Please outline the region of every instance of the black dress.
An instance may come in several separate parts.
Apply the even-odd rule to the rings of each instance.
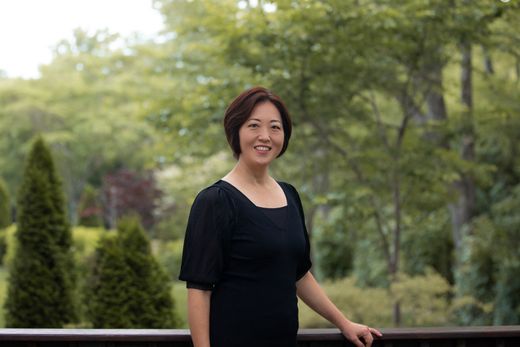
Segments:
[[[305,226],[302,206],[297,191],[290,184],[279,182],[287,198],[287,206],[279,208],[262,208],[255,205],[243,194],[231,184],[221,180],[197,194],[191,210],[184,243],[180,279],[188,282],[188,287],[211,290],[210,317],[210,341],[212,347],[254,347],[258,346],[295,347],[298,327],[298,309],[295,283],[311,268],[309,241]]]

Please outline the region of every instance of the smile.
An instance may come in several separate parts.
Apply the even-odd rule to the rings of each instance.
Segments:
[[[271,147],[267,146],[256,146],[254,147],[256,150],[263,151],[270,151],[271,149]]]

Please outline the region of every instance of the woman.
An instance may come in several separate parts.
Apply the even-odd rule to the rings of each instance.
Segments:
[[[263,346],[295,347],[298,324],[297,296],[318,313],[338,327],[345,336],[357,346],[371,346],[374,334],[381,337],[380,331],[350,321],[335,307],[318,284],[309,270],[311,266],[308,235],[306,231],[301,201],[295,188],[289,184],[277,181],[269,175],[269,165],[286,151],[291,134],[291,122],[289,114],[281,99],[263,87],[255,87],[244,92],[231,103],[225,113],[224,126],[227,138],[237,162],[234,168],[220,180],[199,193],[193,204],[187,226],[180,276],[181,280],[187,281],[189,325],[195,347],[248,347]]]

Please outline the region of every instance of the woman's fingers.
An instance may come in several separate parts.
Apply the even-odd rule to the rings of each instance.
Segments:
[[[379,337],[382,337],[383,335],[380,331],[374,328],[369,328],[370,332],[375,335]]]
[[[361,337],[363,338],[366,347],[371,347],[373,341],[373,337],[370,329],[367,325],[366,330],[366,331]]]
[[[354,336],[351,340],[352,343],[357,347],[365,347],[365,344],[356,336]]]
[[[346,332],[345,335],[356,347],[371,347],[374,340],[374,335],[381,338],[382,333],[376,329],[366,326],[358,324],[354,324],[354,329],[347,334]]]

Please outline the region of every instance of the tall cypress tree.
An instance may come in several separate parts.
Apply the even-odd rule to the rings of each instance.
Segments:
[[[142,228],[136,218],[124,218],[118,224],[118,231],[116,239],[119,250],[114,249],[114,244],[101,243],[91,279],[90,288],[86,296],[90,319],[95,328],[171,328],[175,326],[176,322],[173,311],[174,303],[170,291],[169,279],[151,253],[149,242]],[[124,314],[125,319],[107,321],[104,317],[115,317]],[[104,260],[111,256],[113,260],[109,262]],[[107,297],[113,298],[109,301]],[[122,260],[118,256],[122,256]]]
[[[43,140],[39,137],[32,146],[25,169],[18,202],[17,249],[10,272],[8,293],[5,305],[6,311],[6,325],[10,327],[61,327],[75,319],[73,291],[73,262],[70,247],[72,238],[66,218],[60,180],[57,176],[51,154]]]

